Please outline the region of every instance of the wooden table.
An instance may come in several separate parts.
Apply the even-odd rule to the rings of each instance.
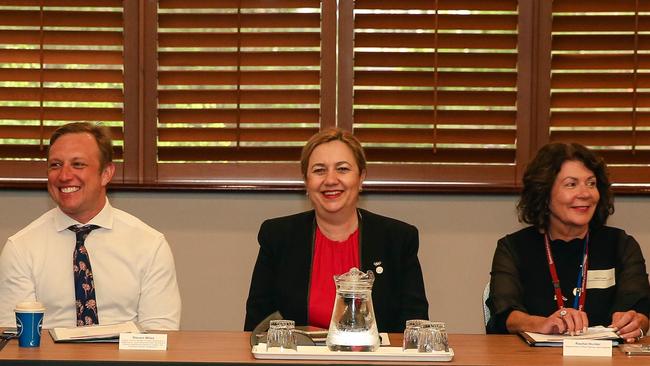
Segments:
[[[44,332],[41,346],[37,348],[19,348],[16,340],[12,340],[0,353],[0,365],[20,364],[25,365],[103,365],[118,364],[122,366],[140,364],[170,365],[197,364],[210,365],[280,364],[285,363],[294,365],[317,364],[370,364],[367,362],[313,361],[279,361],[257,360],[252,357],[249,344],[249,333],[237,332],[194,331],[168,332],[168,351],[120,351],[116,343],[90,344],[54,344],[50,337]],[[612,358],[592,357],[562,357],[562,348],[543,348],[529,347],[519,337],[511,335],[469,335],[451,334],[448,339],[455,352],[453,361],[439,363],[443,365],[525,365],[529,366],[542,365],[633,365],[650,364],[650,357],[641,356],[629,357],[614,349]],[[401,345],[401,335],[391,335],[391,343]],[[416,362],[411,364],[424,366],[432,363]],[[389,362],[376,362],[375,364],[397,364]]]

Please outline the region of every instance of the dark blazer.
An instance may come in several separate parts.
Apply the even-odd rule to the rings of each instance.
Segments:
[[[259,252],[253,273],[246,308],[246,316],[244,330],[249,331],[270,314],[279,310],[284,318],[294,320],[297,325],[307,325],[308,317],[308,294],[310,283],[315,224],[315,214],[313,210],[293,215],[267,220],[262,224],[258,234]],[[418,232],[415,227],[400,221],[359,209],[360,247],[361,271],[371,270],[376,274],[372,294],[375,315],[379,331],[384,332],[402,332],[407,319],[428,319],[428,304],[425,293],[421,269],[417,255],[419,245]],[[382,267],[382,273],[377,273],[377,267]]]

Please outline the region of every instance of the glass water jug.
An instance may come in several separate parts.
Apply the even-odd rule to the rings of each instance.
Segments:
[[[375,318],[371,293],[374,280],[374,276],[372,270],[365,273],[354,267],[347,272],[338,276],[334,276],[336,287],[336,295],[326,343],[329,349],[333,351],[374,351],[381,345]]]

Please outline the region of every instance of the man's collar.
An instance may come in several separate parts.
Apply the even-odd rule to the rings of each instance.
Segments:
[[[84,224],[80,223],[74,219],[65,214],[59,207],[56,208],[54,217],[55,223],[55,227],[58,232],[65,230],[69,227],[73,225],[87,225],[91,224],[99,226],[108,229],[112,229],[113,223],[113,212],[112,207],[109,202],[107,198],[104,206],[102,210],[94,217],[88,222]]]

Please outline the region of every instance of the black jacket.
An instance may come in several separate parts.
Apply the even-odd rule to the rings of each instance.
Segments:
[[[308,317],[308,295],[312,262],[315,222],[315,214],[313,210],[294,215],[266,220],[261,226],[258,236],[260,248],[253,274],[247,303],[244,330],[249,331],[270,314],[279,310],[285,319],[295,320],[296,325],[307,325]],[[405,321],[409,319],[428,319],[428,304],[425,293],[421,269],[417,255],[419,245],[418,232],[415,227],[400,221],[359,209],[360,247],[361,271],[371,270],[376,274],[372,294],[375,315],[379,331],[384,332],[401,332],[404,328]],[[377,267],[382,267],[383,273],[377,273]]]

